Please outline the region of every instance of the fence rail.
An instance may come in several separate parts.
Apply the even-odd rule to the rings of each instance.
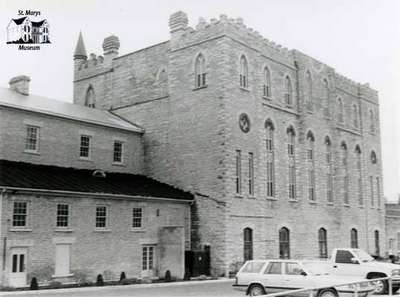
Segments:
[[[316,287],[312,287],[293,290],[289,290],[277,293],[267,294],[262,295],[262,296],[267,297],[275,297],[291,295],[298,293],[308,292],[309,290],[309,297],[314,297],[314,293],[319,290],[329,288],[336,287],[340,287],[365,283],[369,283],[382,280],[387,280],[388,282],[388,290],[389,296],[393,296],[392,283],[392,277],[381,277],[383,278],[366,279],[361,281],[351,282],[341,283],[329,286]],[[357,286],[353,289],[355,290],[354,295],[354,297],[358,297],[358,290],[361,290]]]

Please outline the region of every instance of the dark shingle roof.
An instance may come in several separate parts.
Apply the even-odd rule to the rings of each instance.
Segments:
[[[179,199],[184,200],[193,200],[193,195],[171,186],[141,175],[128,174],[124,173],[106,172],[106,177],[93,176],[94,170],[69,168],[44,165],[39,165],[28,163],[4,160],[0,160],[0,187],[10,187],[32,189],[64,191],[104,194],[110,194],[147,197]]]
[[[31,22],[33,27],[39,27],[43,25],[41,24],[43,24],[45,20],[41,20],[43,21],[35,22],[33,21]]]
[[[23,22],[26,18],[27,17],[23,17],[18,19],[13,19],[14,22],[18,25],[22,24]]]

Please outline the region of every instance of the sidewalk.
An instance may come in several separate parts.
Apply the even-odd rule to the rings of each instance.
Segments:
[[[220,283],[224,283],[233,282],[233,279],[225,278],[220,278],[216,280],[201,280],[185,281],[173,282],[161,283],[139,284],[126,285],[106,286],[95,286],[87,287],[71,288],[55,289],[37,290],[15,291],[0,291],[0,296],[19,295],[38,295],[53,294],[57,292],[62,293],[67,293],[90,292],[100,290],[104,291],[109,290],[115,290],[131,288],[153,288],[186,286],[196,284],[205,284],[209,283],[211,284]]]

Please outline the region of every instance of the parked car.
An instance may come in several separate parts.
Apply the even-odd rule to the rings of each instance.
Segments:
[[[245,291],[247,295],[255,296],[270,293],[275,293],[284,291],[308,288],[325,287],[325,288],[313,291],[315,297],[353,297],[356,289],[359,297],[366,297],[371,295],[375,288],[371,283],[360,277],[345,277],[332,275],[329,271],[329,263],[325,262],[308,261],[298,260],[251,260],[244,264],[236,275],[235,289]],[[309,296],[309,291],[301,293],[294,292],[289,295],[304,296]],[[357,284],[342,285],[353,282],[362,282]]]
[[[400,289],[400,265],[384,262],[377,261],[371,256],[363,250],[350,248],[339,248],[333,250],[330,262],[331,262],[332,273],[341,276],[353,276],[362,277],[368,279],[387,277],[392,276],[392,292],[394,293]],[[388,292],[388,281],[384,280],[375,281],[376,287],[375,294],[384,294]]]

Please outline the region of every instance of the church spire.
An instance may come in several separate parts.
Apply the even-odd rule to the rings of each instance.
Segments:
[[[87,56],[85,46],[83,41],[82,32],[80,32],[77,44],[75,50],[74,55],[74,59],[82,59],[86,60],[87,58]]]

